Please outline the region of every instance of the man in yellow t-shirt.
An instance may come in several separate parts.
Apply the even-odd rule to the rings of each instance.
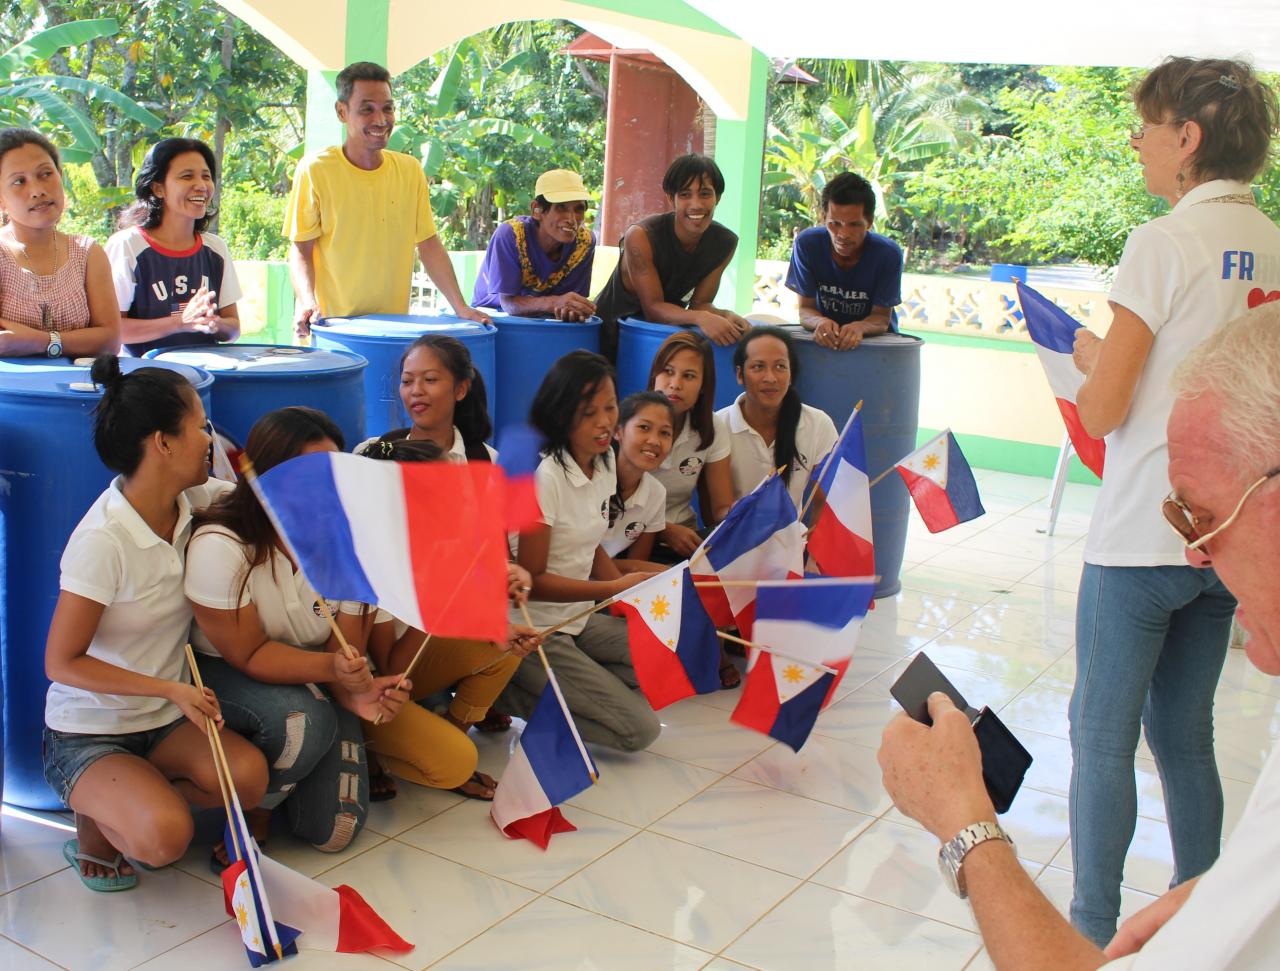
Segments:
[[[324,317],[408,313],[415,247],[429,276],[459,317],[487,323],[490,318],[466,304],[447,253],[437,234],[430,205],[428,185],[420,165],[410,156],[385,149],[396,121],[388,70],[377,64],[356,61],[337,75],[337,115],[347,128],[344,143],[303,158],[295,172],[283,232],[292,243],[288,260],[295,293],[295,330],[301,338],[309,335],[311,325]]]

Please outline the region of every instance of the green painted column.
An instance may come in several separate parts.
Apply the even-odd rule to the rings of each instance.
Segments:
[[[716,219],[737,233],[739,240],[737,250],[721,284],[716,305],[732,308],[741,315],[750,311],[752,305],[759,223],[766,114],[766,99],[769,65],[767,58],[757,50],[752,52],[750,77],[743,80],[749,87],[749,107],[746,119],[739,121],[717,118],[715,157],[726,179],[726,190],[716,210]]]
[[[344,64],[365,60],[385,65],[387,60],[388,21],[390,0],[348,0],[345,25]],[[309,70],[307,77],[307,102],[305,120],[305,152],[312,153],[343,141],[343,128],[336,116],[334,105],[337,99],[335,82],[338,70]]]

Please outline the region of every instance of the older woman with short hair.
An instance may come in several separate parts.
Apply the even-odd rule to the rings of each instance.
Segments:
[[[1080,330],[1075,347],[1075,363],[1086,376],[1076,404],[1089,434],[1107,439],[1105,475],[1087,538],[1077,606],[1077,675],[1069,709],[1073,766],[1070,790],[1070,816],[1075,887],[1070,916],[1076,927],[1102,947],[1115,934],[1125,856],[1137,825],[1134,756],[1143,725],[1160,775],[1173,850],[1175,885],[1201,874],[1218,858],[1224,802],[1213,747],[1213,697],[1225,658],[1235,601],[1211,568],[1188,565],[1182,539],[1160,518],[1161,497],[1168,493],[1166,424],[1174,401],[1169,379],[1179,362],[1213,330],[1280,288],[1280,231],[1256,206],[1249,182],[1264,166],[1278,117],[1276,97],[1245,63],[1172,57],[1146,76],[1134,93],[1142,125],[1130,135],[1150,192],[1169,201],[1172,211],[1137,228],[1130,235],[1109,296],[1115,318],[1104,340]]]

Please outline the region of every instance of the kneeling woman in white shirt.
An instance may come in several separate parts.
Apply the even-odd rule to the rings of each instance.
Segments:
[[[528,609],[535,627],[540,629],[558,624],[589,606],[591,601],[610,597],[651,576],[647,573],[622,574],[600,544],[608,528],[609,503],[616,487],[611,445],[619,411],[612,369],[602,356],[586,351],[573,351],[557,360],[548,371],[530,407],[530,422],[544,438],[543,458],[534,476],[544,525],[517,537],[517,562],[533,576],[533,588]],[[643,750],[657,738],[661,725],[639,689],[629,651],[625,620],[595,612],[547,637],[543,645],[583,739],[626,751]],[[498,701],[504,710],[525,718],[530,717],[548,679],[538,657],[525,657]]]
[[[222,801],[210,749],[201,735],[211,717],[222,730],[222,716],[214,692],[193,687],[184,652],[192,613],[182,589],[183,562],[191,532],[193,508],[210,502],[215,488],[207,484],[209,438],[202,402],[186,380],[170,370],[145,367],[123,376],[114,355],[97,359],[91,377],[105,389],[95,414],[94,444],[104,464],[120,474],[77,524],[61,560],[61,591],[49,630],[45,668],[52,682],[47,695],[43,748],[45,780],[76,813],[77,839],[65,843],[63,853],[91,890],[125,890],[137,884],[137,875],[124,856],[156,868],[183,856],[194,832],[189,807],[220,808]],[[221,732],[234,783],[244,806],[257,806],[267,783],[263,755],[233,731]]]
[[[664,395],[651,391],[632,394],[621,402],[614,446],[617,485],[609,506],[608,527],[601,545],[623,573],[662,570],[662,565],[650,562],[656,536],[666,527],[666,490],[654,474],[670,452],[673,438],[673,407]]]
[[[737,380],[745,389],[732,404],[717,412],[730,429],[731,467],[735,500],[755,489],[764,478],[779,468],[798,511],[801,507],[804,489],[812,470],[835,444],[839,436],[832,420],[824,411],[802,404],[797,388],[798,362],[791,336],[781,327],[759,326],[752,328],[736,347],[734,357]]]
[[[396,676],[373,678],[363,656],[350,660],[341,652],[323,611],[333,609],[315,593],[292,559],[246,480],[242,480],[200,517],[188,554],[185,588],[196,618],[191,640],[201,655],[205,682],[219,694],[227,721],[263,751],[271,768],[264,809],[285,804],[292,833],[324,852],[339,852],[353,840],[364,824],[370,800],[361,718],[392,720],[409,694],[395,688]],[[260,473],[304,453],[341,450],[342,433],[326,415],[311,408],[289,407],[265,415],[251,429],[245,451]],[[250,819],[260,838],[270,818]]]

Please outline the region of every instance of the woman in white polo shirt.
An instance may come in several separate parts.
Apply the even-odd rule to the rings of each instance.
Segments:
[[[535,628],[542,629],[561,623],[597,600],[612,596],[653,575],[642,571],[623,575],[600,545],[608,528],[609,503],[616,487],[611,445],[617,423],[618,407],[613,370],[604,357],[581,349],[562,356],[550,367],[530,407],[530,422],[544,439],[543,458],[534,475],[544,525],[517,536],[517,562],[532,575],[532,589],[528,609]],[[639,689],[630,655],[626,624],[621,618],[594,613],[545,638],[544,648],[583,739],[628,752],[644,749],[657,738],[661,725]],[[548,681],[539,657],[524,658],[498,701],[503,709],[528,719]],[[513,624],[523,618],[513,611]]]
[[[662,342],[651,365],[647,387],[665,395],[671,403],[675,414],[675,436],[671,451],[654,475],[667,491],[667,525],[660,537],[662,544],[674,553],[673,563],[690,556],[702,541],[692,503],[694,492],[698,491],[703,529],[710,528],[723,520],[734,500],[730,463],[730,442],[728,428],[712,408],[715,395],[715,366],[711,342],[693,330],[678,330]]]
[[[43,753],[45,779],[76,815],[77,838],[64,843],[63,853],[88,888],[104,892],[130,889],[139,879],[125,856],[151,867],[165,866],[183,856],[194,832],[189,804],[206,809],[222,806],[218,778],[203,733],[208,717],[222,727],[222,715],[214,692],[193,687],[184,652],[192,615],[181,586],[193,510],[210,502],[217,488],[208,478],[209,437],[204,409],[192,386],[176,372],[145,367],[123,376],[116,356],[104,355],[95,362],[90,375],[104,390],[95,414],[94,444],[103,463],[120,474],[78,523],[62,556],[60,593],[48,635],[45,666],[52,681],[47,693]],[[261,754],[235,732],[224,731],[222,740],[242,803],[255,807],[266,789],[266,766]]]
[[[447,335],[427,334],[419,337],[402,354],[397,371],[400,400],[412,423],[409,427],[388,431],[380,439],[392,442],[402,440],[433,442],[452,461],[495,461],[497,452],[485,442],[494,432],[486,404],[486,388],[465,344]],[[353,450],[359,452],[377,439],[367,439]]]
[[[610,500],[608,528],[601,545],[622,572],[651,571],[659,567],[650,562],[656,536],[666,527],[666,492],[654,473],[669,453],[673,437],[673,408],[665,396],[656,392],[639,392],[626,397],[619,407],[619,420],[614,440],[616,491]]]
[[[245,478],[201,515],[188,552],[185,589],[194,611],[193,645],[201,655],[205,682],[219,695],[227,721],[263,751],[271,768],[262,814],[249,818],[262,840],[273,808],[284,804],[293,833],[325,852],[338,852],[351,843],[362,827],[368,812],[369,788],[361,718],[392,720],[408,697],[407,688],[396,690],[397,675],[373,678],[363,656],[349,660],[341,651],[323,611],[334,609],[314,591],[292,559]],[[289,407],[266,414],[252,427],[244,450],[259,474],[304,453],[340,450],[342,433],[328,417],[313,408]],[[213,869],[226,864],[216,848]]]
[[[1156,511],[1168,493],[1166,424],[1174,401],[1170,378],[1180,361],[1214,329],[1280,289],[1280,230],[1258,210],[1248,182],[1263,168],[1277,123],[1276,98],[1247,65],[1235,61],[1171,58],[1147,76],[1134,93],[1142,124],[1131,136],[1149,192],[1168,201],[1173,211],[1132,231],[1109,296],[1115,316],[1105,340],[1079,330],[1075,350],[1076,364],[1087,377],[1076,399],[1081,420],[1091,435],[1106,436],[1105,473],[1086,542],[1077,609],[1076,681],[1069,708],[1073,757],[1070,814],[1075,887],[1070,916],[1076,927],[1102,947],[1115,933],[1123,866],[1136,824],[1134,757],[1142,726],[1159,770],[1173,849],[1175,885],[1207,870],[1219,854],[1224,798],[1213,752],[1213,697],[1226,654],[1235,601],[1213,571],[1188,565],[1183,541]],[[1196,527],[1205,533],[1216,524],[1201,521]]]
[[[734,354],[735,373],[744,390],[732,404],[717,412],[730,430],[732,478],[735,500],[755,489],[764,478],[779,468],[798,511],[802,504],[803,493],[812,470],[835,444],[839,436],[832,420],[825,412],[802,403],[796,385],[798,377],[798,362],[791,337],[785,329],[773,326],[755,326],[739,341]]]

